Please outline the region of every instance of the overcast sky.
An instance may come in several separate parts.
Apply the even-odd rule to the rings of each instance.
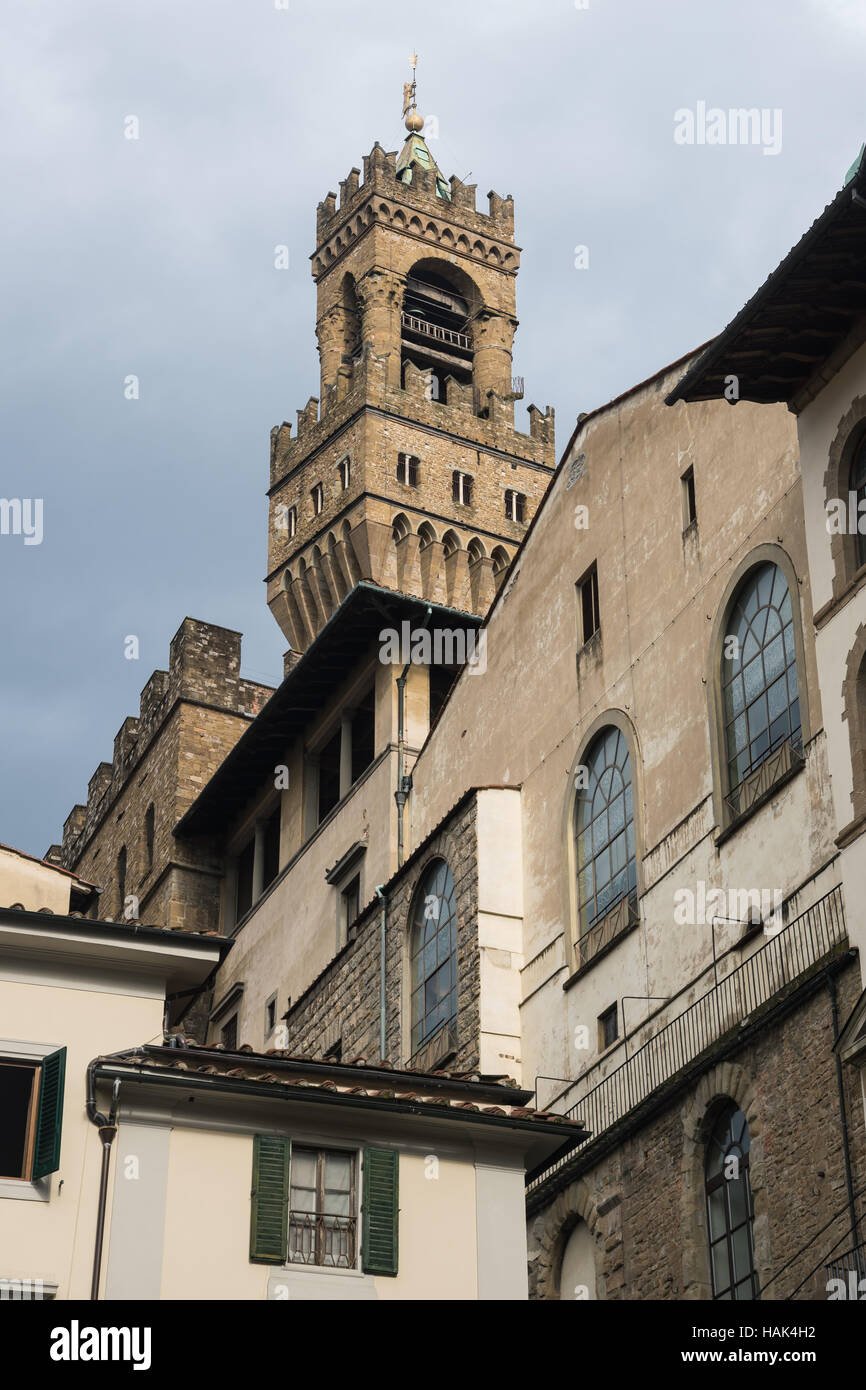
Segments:
[[[657,0],[439,0],[427,6],[375,0],[3,0],[0,57],[2,385],[0,389],[0,498],[43,499],[43,542],[0,534],[0,840],[42,855],[100,762],[111,758],[113,737],[153,669],[167,666],[169,641],[185,614],[244,631],[244,675],[278,684],[286,642],[266,608],[264,589],[269,431],[318,391],[312,276],[316,204],[378,140],[389,150],[401,146],[401,90],[411,49],[419,50],[419,110],[438,119],[439,137],[429,143],[443,171],[477,182],[482,210],[488,188],[515,195],[517,240],[523,248],[514,371],[526,378],[526,402],[555,405],[561,451],[579,411],[593,409],[719,332],[831,198],[866,137],[862,92],[866,39],[865,0]],[[781,112],[781,146],[677,143],[675,112],[756,107]],[[274,246],[290,247],[290,269],[274,269]],[[140,660],[124,659],[124,637],[139,638]],[[140,399],[125,400],[124,379],[139,377]],[[589,267],[575,269],[577,246],[588,247]],[[130,115],[139,121],[139,139],[124,138]]]

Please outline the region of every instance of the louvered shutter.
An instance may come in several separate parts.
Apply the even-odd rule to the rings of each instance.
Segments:
[[[287,1254],[287,1235],[291,1141],[284,1137],[265,1135],[254,1135],[251,1203],[250,1260],[257,1263],[284,1264]]]
[[[66,1047],[44,1057],[40,1071],[38,1111],[32,1171],[32,1179],[38,1179],[59,1169],[66,1058]]]
[[[394,1276],[398,1271],[398,1179],[399,1155],[395,1150],[367,1147],[363,1154],[362,1261],[364,1272]]]

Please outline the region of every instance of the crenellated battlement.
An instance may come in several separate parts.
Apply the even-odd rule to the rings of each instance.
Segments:
[[[87,803],[75,806],[63,825],[62,860],[68,868],[78,860],[106,815],[126,787],[134,770],[154,743],[170,713],[180,701],[211,708],[252,719],[271,695],[272,689],[240,677],[241,633],[186,617],[171,642],[169,671],[155,670],[141,691],[139,715],[126,717],[115,736],[112,761],[100,763],[88,782]]]
[[[413,209],[433,221],[425,220],[414,231],[468,258],[486,261],[494,255],[500,266],[509,252],[496,243],[506,243],[511,250],[508,268],[516,274],[519,249],[514,244],[514,202],[510,193],[504,197],[491,190],[488,194],[488,212],[476,209],[476,186],[453,176],[448,180],[450,199],[438,195],[435,169],[415,168],[411,184],[397,176],[397,151],[386,152],[377,141],[369,155],[363,158],[363,179],[359,168],[353,167],[339,185],[339,196],[331,190],[317,206],[316,249],[311,258],[314,278],[319,278],[367,229],[376,223],[409,228]],[[462,240],[452,232],[456,227],[464,233]]]

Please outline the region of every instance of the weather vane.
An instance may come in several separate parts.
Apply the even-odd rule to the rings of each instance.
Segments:
[[[416,88],[415,71],[417,67],[418,59],[418,53],[414,52],[409,55],[409,63],[413,73],[412,80],[403,84],[403,108],[402,115],[405,118],[410,108],[415,108],[416,104]]]
[[[418,63],[418,54],[414,52],[409,55],[409,61],[413,76],[411,81],[403,84],[403,115],[407,129],[411,132],[416,132],[423,127],[423,120],[417,112],[415,71]]]

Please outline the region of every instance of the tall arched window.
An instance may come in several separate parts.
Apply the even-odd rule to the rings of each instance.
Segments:
[[[708,1142],[705,1167],[705,1188],[707,1208],[707,1225],[714,1300],[752,1300],[760,1297],[753,1250],[753,1209],[749,1172],[750,1133],[746,1117],[734,1103],[730,1101],[718,1115]]]
[[[440,1029],[454,1022],[457,1012],[456,934],[457,930],[455,888],[451,873],[444,860],[437,859],[428,866],[416,890],[410,911],[409,941],[411,1008],[411,1051],[412,1055]]]
[[[603,730],[592,743],[579,769],[575,810],[575,825],[580,935],[584,936],[605,918],[618,903],[625,899],[634,901],[636,894],[636,862],[631,765],[627,742],[621,730],[612,726]]]
[[[779,566],[767,561],[751,570],[738,590],[730,612],[723,642],[721,673],[729,807],[735,815],[751,801],[741,791],[742,786],[756,770],[785,745],[802,753],[802,736],[792,604],[788,584]]]
[[[858,569],[866,562],[866,535],[860,533],[859,524],[861,514],[860,505],[866,497],[866,434],[864,434],[856,448],[852,458],[849,476],[849,493],[856,493],[856,503],[853,509],[849,508],[849,528],[854,523],[858,528],[855,537],[855,562]]]

